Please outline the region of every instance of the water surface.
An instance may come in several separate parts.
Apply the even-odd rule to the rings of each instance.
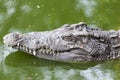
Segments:
[[[113,29],[118,30],[120,26],[120,1],[118,0],[66,0],[16,0],[0,0],[0,52],[1,50],[0,57],[0,80],[119,80],[120,76],[120,69],[119,71],[120,65],[120,60],[107,61],[103,62],[88,63],[74,64],[50,61],[49,60],[39,59],[25,53],[17,51],[18,52],[13,52],[13,50],[8,48],[3,45],[2,37],[6,34],[10,32],[16,32],[16,31],[24,33],[24,32],[37,31],[51,30],[59,27],[67,23],[71,24],[73,23],[77,23],[81,21],[87,22],[91,27],[97,27],[101,28],[105,30]]]

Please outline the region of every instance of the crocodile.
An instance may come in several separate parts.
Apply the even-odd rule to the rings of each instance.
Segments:
[[[113,30],[106,31],[99,28],[94,28],[90,27],[84,22],[79,22],[81,23],[71,24],[65,24],[59,28],[52,30],[48,31],[34,32],[24,33],[14,32],[7,34],[3,37],[3,41],[6,46],[11,47],[14,49],[17,49],[18,51],[22,51],[29,54],[36,56],[36,57],[51,60],[65,62],[78,62],[87,61],[85,62],[92,61],[102,61],[106,60],[119,59],[120,57],[120,30],[117,31]]]

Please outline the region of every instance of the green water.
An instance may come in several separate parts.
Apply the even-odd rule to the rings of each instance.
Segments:
[[[118,0],[0,0],[0,80],[119,80],[120,78],[120,60],[109,61],[101,62],[96,62],[76,64],[71,64],[67,63],[57,62],[41,59],[36,58],[32,56],[19,51],[15,52],[12,50],[5,47],[3,45],[2,37],[6,34],[10,32],[16,32],[14,31],[25,32],[36,31],[51,30],[59,27],[66,23],[77,23],[81,21],[87,22],[90,26],[95,27],[99,27],[105,30],[113,29],[118,30],[120,26],[120,1]]]

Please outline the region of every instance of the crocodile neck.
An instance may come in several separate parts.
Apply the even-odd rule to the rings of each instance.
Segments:
[[[92,56],[96,56],[91,60],[103,60],[116,59],[120,58],[120,31],[111,30],[109,31],[100,31],[92,33],[92,37],[93,36],[99,40],[99,42],[109,45],[105,48],[106,47],[102,47],[106,50],[102,53],[101,51],[101,54],[95,54]]]
[[[120,58],[120,31],[115,31],[113,30],[109,32],[111,43],[111,49],[110,58],[113,59]]]

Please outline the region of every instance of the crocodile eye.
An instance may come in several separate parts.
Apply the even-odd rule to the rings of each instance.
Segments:
[[[76,39],[71,35],[67,35],[69,36],[63,36],[63,38],[62,36],[63,40],[68,41],[74,41]]]
[[[75,29],[79,31],[81,31],[86,28],[87,28],[87,24],[85,22],[81,22],[75,26]]]
[[[88,25],[84,22],[80,22],[79,25],[83,27],[83,26],[87,26]]]
[[[79,31],[81,31],[88,26],[87,25],[85,22],[80,22],[80,23],[75,25],[75,29]]]
[[[77,25],[76,24],[75,29],[81,31],[82,29],[83,28],[79,25]]]

